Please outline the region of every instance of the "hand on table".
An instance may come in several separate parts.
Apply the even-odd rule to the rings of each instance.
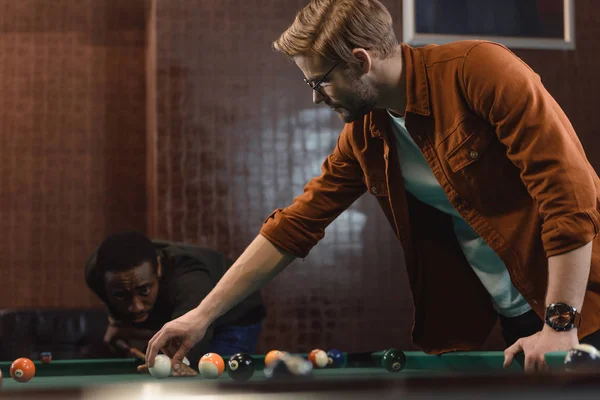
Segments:
[[[173,371],[179,371],[184,357],[194,345],[200,341],[206,333],[207,328],[206,321],[205,322],[195,309],[166,324],[150,340],[146,352],[146,365],[153,366],[155,357],[161,350],[172,359]]]
[[[526,372],[547,371],[549,368],[545,361],[544,355],[549,352],[560,351],[567,351],[579,344],[577,334],[577,330],[573,329],[569,331],[561,332],[556,331],[550,327],[545,325],[543,329],[533,335],[526,337],[520,339],[504,351],[505,358],[504,363],[505,368],[509,367],[517,354],[524,352],[525,358],[524,368]]]
[[[179,377],[197,376],[198,372],[191,368],[186,365],[182,364],[182,367],[177,371],[173,370],[172,372],[172,376]],[[137,367],[137,372],[142,374],[149,373],[149,372],[147,364],[142,364]]]

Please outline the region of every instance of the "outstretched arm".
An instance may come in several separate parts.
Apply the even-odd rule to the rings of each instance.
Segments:
[[[157,351],[161,350],[173,358],[173,367],[177,370],[185,354],[199,341],[203,338],[207,329],[215,320],[251,294],[262,287],[271,280],[293,261],[295,257],[279,249],[262,236],[258,235],[198,307],[192,310],[181,317],[166,324],[149,342],[146,355],[148,365],[152,367]]]

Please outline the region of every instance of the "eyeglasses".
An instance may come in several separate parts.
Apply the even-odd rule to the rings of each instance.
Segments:
[[[304,78],[304,82],[313,90],[320,94],[320,95],[325,96],[325,94],[321,85],[335,68],[338,64],[337,63],[333,65],[333,66],[318,82],[314,83],[310,80]]]

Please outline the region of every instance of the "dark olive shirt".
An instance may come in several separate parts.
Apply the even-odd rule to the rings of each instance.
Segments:
[[[195,246],[153,240],[157,253],[161,260],[162,270],[156,302],[148,317],[144,322],[131,324],[135,328],[158,331],[164,324],[182,315],[195,308],[208,294],[232,264],[232,261],[222,254],[216,251]],[[214,335],[215,328],[225,325],[248,325],[258,323],[265,317],[266,313],[260,293],[256,292],[247,298],[217,320],[208,330],[203,340],[199,343],[187,354],[192,363],[196,363],[203,354]],[[96,267],[96,254],[95,252],[85,264],[85,280],[90,289],[95,292],[108,308],[112,318],[118,321],[121,319],[117,312],[111,308],[105,289],[103,278]]]

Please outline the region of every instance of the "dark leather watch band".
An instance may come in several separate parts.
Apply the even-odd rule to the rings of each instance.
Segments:
[[[581,324],[581,315],[579,312],[575,311],[574,319],[573,323],[575,326],[578,330]]]

